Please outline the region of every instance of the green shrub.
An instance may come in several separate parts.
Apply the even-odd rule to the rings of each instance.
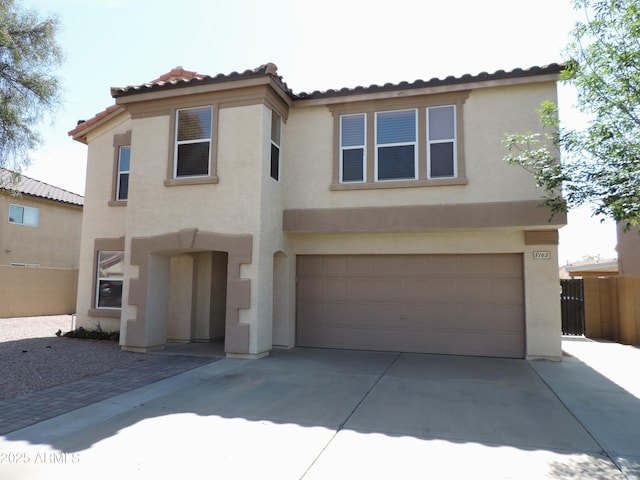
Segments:
[[[60,330],[56,333],[57,336],[61,336],[72,338],[84,339],[103,340],[113,341],[118,342],[120,333],[116,331],[111,330],[103,331],[99,323],[96,329],[90,330],[80,327],[74,330],[67,332],[63,334]]]

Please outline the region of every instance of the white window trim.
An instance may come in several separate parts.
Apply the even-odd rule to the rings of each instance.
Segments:
[[[122,174],[126,174],[129,175],[129,181],[130,179],[131,155],[131,149],[130,145],[119,145],[118,148],[118,164],[117,179],[116,196],[115,200],[124,202],[128,200],[129,192],[127,190],[127,198],[120,198],[121,178]],[[123,148],[129,148],[130,155],[129,164],[129,170],[121,170],[121,153]]]
[[[457,110],[456,105],[452,104],[453,105],[440,105],[432,107],[428,107],[426,113],[426,135],[425,135],[427,147],[427,178],[436,180],[443,179],[458,178],[457,145]],[[453,138],[438,140],[430,140],[429,135],[429,110],[445,107],[453,107],[453,120],[454,134]],[[445,177],[441,176],[433,177],[430,175],[431,169],[431,152],[430,145],[440,143],[453,143],[453,175]]]
[[[27,227],[36,228],[39,226],[39,208],[35,207],[31,207],[15,204],[10,204],[9,208],[8,217],[8,223],[15,225],[19,225]],[[35,210],[38,212],[38,221],[36,225],[29,224],[24,222],[24,213],[26,209]],[[11,221],[11,206],[23,209],[23,222],[17,222]]]
[[[180,112],[190,110],[206,108],[209,108],[211,112],[211,124],[213,129],[213,107],[210,105],[202,105],[200,106],[177,109],[175,113],[174,149],[173,172],[173,179],[178,180],[182,179],[207,177],[211,176],[211,154],[213,146],[212,145],[212,133],[210,129],[208,138],[202,138],[194,140],[188,140],[178,141],[179,122]],[[207,170],[207,174],[193,175],[188,175],[178,176],[177,173],[178,168],[177,168],[179,145],[182,145],[198,143],[204,143],[206,140],[209,144],[209,150]]]
[[[365,183],[367,179],[366,177],[367,167],[367,113],[356,113],[354,114],[348,114],[340,115],[340,130],[339,135],[340,147],[339,170],[339,183],[350,184]],[[364,116],[364,127],[363,144],[358,146],[350,146],[346,147],[342,146],[342,118],[347,117],[353,117],[356,116]],[[362,174],[362,180],[345,181],[343,178],[343,154],[345,150],[355,150],[358,149],[363,149]]]
[[[388,182],[407,181],[416,180],[419,178],[418,161],[418,108],[410,108],[407,109],[376,111],[374,119],[375,123],[374,138],[375,151],[374,174],[374,181],[379,183]],[[377,141],[378,119],[378,114],[382,113],[401,112],[403,111],[413,111],[415,120],[416,131],[415,140],[412,142],[404,142],[384,144],[379,145]],[[414,177],[387,179],[378,180],[378,152],[380,147],[408,146],[409,145],[414,145]]]

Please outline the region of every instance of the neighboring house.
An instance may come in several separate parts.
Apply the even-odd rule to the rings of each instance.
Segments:
[[[223,336],[227,355],[256,359],[276,347],[300,346],[515,357],[561,358],[557,255],[558,230],[567,220],[540,207],[542,195],[527,172],[504,163],[503,134],[508,131],[533,131],[539,126],[537,110],[543,100],[555,101],[560,65],[377,86],[294,94],[278,75],[275,65],[269,63],[254,70],[211,77],[177,68],[148,84],[111,89],[116,104],[70,131],[72,138],[88,145],[87,194],[83,227],[77,312],[79,325],[121,328],[121,348],[140,352],[163,348],[167,341],[209,341]]]
[[[18,176],[8,170],[0,168],[0,271],[0,317],[66,313],[74,313],[75,302],[68,300],[76,297],[76,281],[79,258],[84,197],[22,175]],[[38,267],[19,270],[14,267]]]

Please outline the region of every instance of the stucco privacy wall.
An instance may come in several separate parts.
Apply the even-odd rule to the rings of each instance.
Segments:
[[[290,209],[375,206],[430,205],[522,201],[528,199],[539,201],[542,193],[535,187],[530,175],[522,169],[506,165],[503,159],[506,152],[501,142],[505,132],[528,131],[539,124],[538,110],[543,99],[556,101],[556,90],[554,81],[530,85],[518,85],[495,88],[486,88],[471,91],[463,105],[464,117],[463,135],[466,176],[469,184],[454,186],[435,186],[420,188],[378,188],[369,190],[331,191],[334,148],[333,128],[334,118],[327,106],[314,106],[292,109],[288,125],[287,143],[284,152],[287,167],[286,186],[285,208]]]
[[[541,240],[532,239],[525,242],[525,231],[517,229],[489,229],[467,230],[462,229],[457,231],[435,231],[427,233],[330,234],[319,235],[307,234],[294,234],[288,235],[292,251],[296,255],[339,254],[466,254],[523,253],[524,273],[526,336],[526,358],[546,358],[557,359],[561,358],[560,339],[560,303],[549,301],[550,298],[558,298],[557,265],[557,236],[546,234],[541,236]],[[549,252],[549,258],[534,260],[533,251],[542,251]]]
[[[0,266],[0,318],[45,315],[70,314],[75,313],[75,306],[77,290],[78,269],[50,268],[31,268],[4,266]]]

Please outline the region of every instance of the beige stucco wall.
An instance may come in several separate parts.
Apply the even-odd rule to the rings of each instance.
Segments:
[[[94,249],[94,240],[98,238],[119,238],[125,235],[127,208],[123,206],[114,207],[109,205],[111,198],[115,163],[113,140],[114,135],[125,133],[131,129],[131,121],[128,115],[122,115],[90,134],[87,155],[87,169],[85,189],[85,213],[82,225],[82,240],[80,248],[80,267],[78,283],[78,293],[76,307],[77,325],[87,328],[95,328],[98,322],[105,329],[120,330],[120,318],[88,315],[95,297],[94,284],[94,265],[96,261]]]
[[[257,260],[263,255],[270,258],[280,248],[272,243],[282,237],[281,220],[275,229],[270,215],[282,215],[281,203],[273,205],[265,219],[261,219],[261,210],[255,206],[273,195],[262,191],[264,183],[273,190],[282,189],[281,185],[269,178],[268,138],[263,141],[263,133],[270,128],[270,111],[263,104],[220,109],[217,149],[217,173],[221,183],[164,187],[169,159],[170,118],[167,114],[130,120],[126,116],[99,129],[90,139],[86,205],[91,214],[83,229],[81,287],[78,297],[78,324],[92,326],[98,321],[114,324],[126,335],[126,321],[88,315],[94,297],[93,286],[94,239],[125,237],[125,279],[123,289],[122,319],[136,319],[137,307],[128,305],[129,279],[138,277],[138,267],[130,263],[131,238],[159,235],[187,228],[230,234],[251,234],[255,236],[252,263],[241,267],[241,277],[252,281],[251,308],[240,312],[240,321],[252,325],[251,349],[254,354],[271,345],[271,328],[258,327],[258,312],[271,312],[271,271],[268,264]],[[133,130],[129,199],[126,206],[109,206],[114,164],[113,135]],[[150,290],[149,304],[164,304],[163,290]],[[262,233],[263,224],[266,235],[276,239],[269,244],[257,242]],[[260,330],[261,338],[254,334]]]
[[[169,290],[169,305],[168,318],[167,339],[171,341],[184,342],[191,342],[195,337],[195,326],[191,320],[195,318],[192,314],[195,306],[193,302],[194,297],[193,293],[194,281],[194,258],[188,254],[171,256],[169,266],[170,271]]]
[[[295,321],[296,287],[295,281],[296,275],[296,258],[294,254],[290,252],[287,253],[280,251],[274,255],[273,280],[273,305],[272,328],[272,346],[277,347],[291,348],[295,345]]]
[[[282,276],[289,276],[289,271],[282,268],[281,258],[286,257],[282,221],[286,181],[291,171],[291,165],[281,156],[279,181],[274,180],[270,175],[270,152],[271,110],[263,106],[262,111],[262,151],[260,171],[260,228],[254,240],[254,248],[260,261],[258,267],[258,284],[255,285],[258,326],[256,333],[256,351],[263,352],[271,349],[282,325],[292,323],[291,310],[284,306],[282,302],[291,302],[290,290],[283,288],[282,282],[286,281]],[[281,153],[288,149],[288,123],[283,123],[281,135]],[[274,270],[276,261],[280,262],[280,268]]]
[[[536,188],[532,176],[520,168],[506,164],[503,160],[506,151],[501,142],[506,132],[535,130],[539,123],[537,110],[543,100],[556,100],[555,83],[542,83],[533,85],[481,89],[472,91],[464,105],[464,142],[467,185],[339,191],[331,191],[333,160],[333,116],[327,107],[321,106],[293,109],[290,116],[287,147],[285,153],[289,170],[285,183],[285,209],[346,207],[449,204],[530,200],[540,199],[543,193]],[[370,158],[375,152],[368,152]]]
[[[9,265],[13,263],[34,264],[44,267],[61,268],[77,268],[79,264],[80,238],[83,212],[81,207],[32,197],[25,195],[14,197],[0,193],[0,265]],[[35,227],[9,223],[9,208],[11,204],[21,206],[39,208],[39,225]]]
[[[258,322],[258,316],[271,310],[271,286],[265,275],[271,276],[268,258],[273,255],[273,248],[260,241],[262,233],[261,205],[263,182],[268,181],[268,160],[263,139],[268,110],[262,105],[220,109],[217,148],[217,173],[220,180],[219,184],[210,184],[164,187],[169,157],[169,141],[158,141],[159,135],[165,140],[170,133],[170,117],[158,116],[133,120],[131,187],[128,202],[126,224],[126,245],[130,245],[131,238],[159,235],[188,228],[196,228],[201,231],[231,234],[254,234],[252,263],[241,266],[241,277],[252,281],[251,308],[240,310],[240,322],[251,325],[250,350],[254,355],[271,346],[271,332],[265,321]],[[130,259],[126,256],[123,304],[128,302],[128,279],[138,277],[138,266],[130,266]],[[159,304],[164,299],[150,288],[148,304]],[[125,306],[123,318],[135,319],[137,315],[135,307]],[[272,188],[280,188],[276,181]],[[267,227],[265,235],[270,235]]]
[[[227,275],[227,254],[220,252],[198,252],[198,253],[174,255],[169,258],[169,285],[167,337],[168,341],[187,342],[206,342],[225,336],[226,285]]]
[[[31,268],[4,266],[0,266],[0,318],[46,315],[69,314],[74,313],[77,288],[78,269],[52,268]]]
[[[150,236],[187,228],[228,233],[244,233],[256,231],[259,223],[260,183],[260,175],[256,164],[262,153],[260,113],[263,107],[258,105],[235,108],[224,108],[219,111],[218,150],[218,184],[208,184],[165,187],[169,150],[170,116],[157,116],[133,120],[132,153],[132,162],[126,226],[127,237]]]

